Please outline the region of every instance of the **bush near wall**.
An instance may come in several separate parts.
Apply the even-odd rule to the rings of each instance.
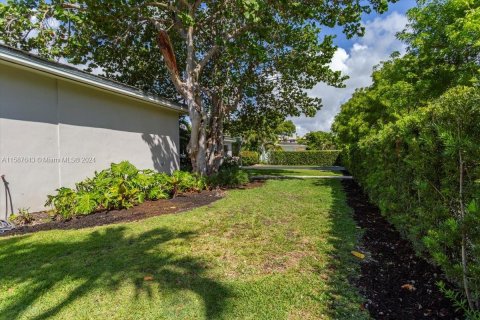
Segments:
[[[145,170],[140,170],[126,160],[117,164],[112,163],[110,168],[95,173],[93,177],[76,183],[75,188],[68,188],[64,187],[57,189],[57,194],[49,195],[45,206],[52,206],[54,213],[66,219],[76,215],[87,215],[99,210],[107,210],[129,208],[148,200],[155,200],[173,197],[182,192],[200,191],[206,188],[206,178],[198,175],[183,171],[175,171],[170,175],[163,173],[159,173],[149,169]]]
[[[465,300],[457,299],[457,303],[473,318],[480,316],[480,119],[480,90],[471,88],[459,87],[449,91],[426,107],[420,108],[397,121],[386,125],[376,133],[367,136],[357,142],[345,146],[345,164],[368,194],[371,200],[379,206],[383,214],[412,241],[418,252],[431,259],[442,268],[449,279],[456,282],[470,297],[473,307],[469,308]],[[446,292],[449,297],[455,296],[453,292]]]
[[[242,166],[248,166],[258,164],[260,161],[260,155],[258,152],[254,151],[242,151],[241,150],[240,155]]]
[[[269,164],[274,165],[304,165],[327,166],[333,166],[335,163],[341,151],[337,150],[314,150],[310,151],[295,151],[291,152],[285,151],[272,151],[269,155]]]

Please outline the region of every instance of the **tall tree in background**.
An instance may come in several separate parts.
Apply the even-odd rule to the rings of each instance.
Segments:
[[[0,39],[7,44],[29,50],[36,49],[40,54],[51,58],[63,57],[74,63],[87,64],[89,68],[101,67],[107,75],[123,78],[126,82],[165,94],[164,91],[184,100],[188,108],[192,129],[188,149],[194,171],[204,174],[208,172],[208,130],[218,135],[222,128],[224,117],[215,113],[215,108],[227,108],[224,103],[230,98],[228,112],[239,107],[254,104],[255,85],[236,91],[221,84],[234,84],[243,78],[254,80],[261,79],[262,88],[269,88],[267,80],[276,79],[280,87],[308,89],[319,82],[340,86],[342,78],[340,73],[332,71],[328,66],[335,50],[331,37],[320,38],[320,27],[342,25],[348,37],[364,32],[360,24],[361,13],[372,10],[385,11],[388,0],[371,0],[367,2],[356,0],[306,0],[302,1],[244,0],[205,1],[198,0],[144,1],[139,0],[126,2],[110,1],[76,0],[68,2],[63,0],[11,0],[0,8]],[[283,90],[274,93],[287,101],[303,92]],[[298,113],[296,102],[287,107]],[[218,139],[211,139],[214,146],[218,150]],[[240,71],[245,77],[235,75]],[[223,75],[227,81],[219,81]],[[159,63],[161,55],[164,64]],[[177,91],[172,94],[171,87]],[[171,81],[165,81],[167,75]]]
[[[280,135],[282,140],[284,140],[288,137],[293,136],[295,133],[296,135],[296,127],[292,120],[285,120],[287,121],[283,121],[275,130],[276,135]]]

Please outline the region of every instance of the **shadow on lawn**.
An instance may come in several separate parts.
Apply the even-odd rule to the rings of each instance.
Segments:
[[[362,305],[364,298],[361,297],[354,285],[352,280],[358,276],[359,263],[352,255],[350,251],[355,250],[359,235],[353,216],[352,209],[348,206],[341,182],[336,180],[318,180],[312,181],[316,187],[330,188],[332,203],[329,210],[329,218],[331,225],[330,235],[327,242],[333,247],[329,253],[329,262],[326,272],[326,282],[329,289],[327,293],[328,313],[332,319],[354,319],[368,318],[368,313],[363,311]],[[325,301],[312,296],[320,303],[325,303]],[[320,274],[325,274],[325,270],[316,270]]]
[[[16,283],[30,283],[24,294],[15,297],[9,302],[5,303],[0,313],[4,319],[15,319],[21,316],[25,308],[36,302],[44,294],[66,279],[81,283],[68,293],[67,297],[41,314],[32,318],[37,320],[50,318],[92,290],[103,289],[113,292],[126,282],[135,283],[135,298],[142,294],[152,297],[151,283],[158,283],[161,288],[170,292],[190,290],[197,294],[204,302],[206,319],[213,319],[221,315],[225,302],[230,294],[228,289],[204,275],[205,265],[196,258],[173,255],[161,245],[167,241],[190,238],[193,233],[176,233],[164,228],[158,228],[134,237],[125,236],[125,227],[114,227],[92,233],[85,239],[78,242],[70,242],[52,241],[44,243],[22,243],[18,241],[30,236],[1,240],[2,250],[0,254],[0,268],[1,280]],[[143,279],[146,275],[154,277],[150,282]]]
[[[276,169],[246,169],[247,174],[251,176],[264,175],[279,176],[291,174],[291,175],[298,174],[300,174],[296,171],[288,170],[282,169],[284,170]]]

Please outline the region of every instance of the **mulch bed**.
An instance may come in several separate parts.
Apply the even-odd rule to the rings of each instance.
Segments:
[[[346,192],[349,206],[354,209],[354,217],[357,223],[364,231],[359,250],[366,254],[366,258],[361,262],[361,276],[353,281],[367,301],[362,307],[366,308],[374,319],[464,319],[461,313],[456,312],[451,303],[437,288],[436,282],[442,280],[446,282],[440,269],[432,265],[416,255],[410,242],[403,239],[400,234],[380,213],[379,208],[371,204],[356,182],[352,180],[343,180],[342,183]]]
[[[0,234],[0,236],[6,236],[26,234],[40,231],[53,230],[59,230],[79,229],[110,224],[140,220],[159,215],[179,213],[185,211],[210,204],[224,197],[226,191],[218,189],[217,190],[205,191],[198,193],[188,193],[179,195],[172,199],[165,199],[154,201],[147,201],[141,204],[128,209],[105,211],[101,211],[88,215],[75,217],[69,220],[65,220],[51,221],[47,213],[43,212],[31,213],[35,220],[32,224],[20,226],[13,230]],[[253,182],[237,189],[248,189],[260,187],[264,182]]]

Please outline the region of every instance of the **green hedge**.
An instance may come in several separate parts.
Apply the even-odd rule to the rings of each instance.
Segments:
[[[418,253],[424,254],[442,268],[448,278],[464,288],[464,272],[468,278],[468,288],[476,301],[480,303],[480,150],[479,144],[480,139],[480,90],[471,88],[460,87],[452,89],[429,105],[411,112],[395,122],[384,125],[382,129],[365,137],[358,142],[345,145],[345,164],[368,194],[371,200],[379,206],[382,212],[402,232],[413,242]],[[462,251],[467,252],[462,262]]]
[[[242,151],[241,150],[240,155],[242,166],[248,166],[258,164],[260,160],[260,155],[258,152],[254,151]]]
[[[333,166],[335,163],[340,153],[340,150],[317,150],[313,151],[295,151],[291,152],[285,151],[272,151],[269,155],[269,164],[276,165],[305,165],[328,166]]]

